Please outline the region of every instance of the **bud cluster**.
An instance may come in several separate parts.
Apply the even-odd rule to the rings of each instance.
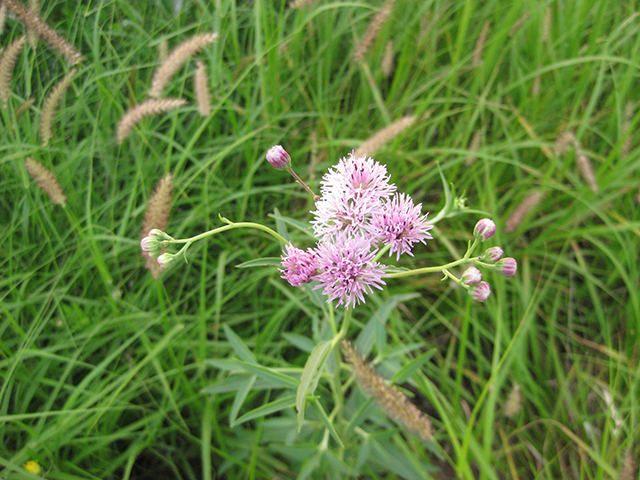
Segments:
[[[512,277],[516,274],[517,268],[517,263],[515,259],[510,257],[503,258],[504,253],[501,247],[496,246],[486,249],[482,255],[473,259],[474,265],[467,268],[463,273],[459,279],[452,278],[467,290],[472,297],[477,301],[484,302],[489,298],[491,291],[489,283],[482,280],[482,273],[475,265],[495,271],[502,276],[507,278]],[[476,223],[473,233],[475,241],[470,248],[471,252],[479,242],[484,242],[489,240],[496,234],[496,226],[494,221],[485,218]]]

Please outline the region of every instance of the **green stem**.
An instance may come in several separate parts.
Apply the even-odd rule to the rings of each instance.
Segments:
[[[228,225],[214,229],[186,239],[180,239],[168,240],[166,244],[189,244],[207,237],[226,231],[238,228],[255,228],[263,231],[269,234],[284,244],[288,244],[289,242],[276,232],[270,228],[260,224],[249,222],[240,222],[236,223],[231,223]]]

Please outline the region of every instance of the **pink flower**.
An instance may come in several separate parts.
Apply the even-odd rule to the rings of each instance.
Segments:
[[[491,291],[489,283],[483,281],[478,284],[471,286],[468,291],[471,296],[476,300],[481,302],[485,302],[489,298]]]
[[[427,215],[421,216],[421,204],[414,206],[412,199],[406,194],[395,194],[385,206],[381,214],[374,216],[372,222],[376,240],[386,244],[390,245],[390,256],[395,252],[397,261],[403,252],[413,256],[411,251],[414,243],[421,242],[426,244],[426,239],[434,238],[427,232],[434,226],[427,224]]]
[[[385,266],[373,261],[376,251],[372,250],[368,240],[360,236],[351,237],[344,234],[338,234],[329,241],[322,241],[315,250],[318,258],[318,267],[319,273],[312,278],[320,283],[314,289],[323,288],[323,294],[329,297],[327,302],[338,299],[337,305],[354,306],[358,303],[365,303],[364,293],[369,294],[373,292],[372,288],[382,289],[381,285],[386,284],[383,280]]]
[[[512,277],[516,274],[517,268],[517,261],[513,258],[507,257],[500,260],[495,264],[495,268],[498,273],[502,276],[507,278]]]
[[[474,237],[479,240],[483,242],[488,240],[492,238],[496,231],[496,225],[492,220],[485,218],[478,221],[474,229]]]
[[[289,244],[285,246],[286,254],[282,256],[282,264],[284,268],[279,271],[284,274],[280,277],[285,279],[294,287],[300,286],[311,281],[316,272],[317,255],[312,250],[304,251]]]
[[[462,283],[466,285],[476,285],[480,283],[482,279],[482,274],[475,266],[471,266],[465,270],[461,277]]]
[[[504,253],[502,249],[498,245],[490,248],[485,251],[481,258],[487,262],[494,263],[501,259]]]
[[[279,170],[287,168],[291,163],[291,159],[289,155],[283,147],[279,145],[275,145],[268,150],[266,157],[270,165]]]

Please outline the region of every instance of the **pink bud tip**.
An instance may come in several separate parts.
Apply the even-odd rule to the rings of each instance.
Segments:
[[[462,283],[466,285],[476,285],[480,283],[482,279],[482,274],[476,267],[472,266],[465,270],[461,277]]]
[[[471,286],[468,291],[471,296],[476,300],[480,302],[485,302],[489,297],[491,292],[490,285],[486,282],[483,281],[476,285]]]
[[[514,258],[509,257],[502,259],[496,263],[495,267],[497,272],[502,276],[507,278],[512,277],[516,274],[517,270],[517,262]]]
[[[291,159],[289,155],[283,147],[279,145],[275,145],[268,150],[266,157],[270,165],[276,169],[281,170],[286,168],[291,164]]]
[[[501,259],[504,253],[502,249],[498,246],[494,246],[486,250],[483,255],[482,260],[492,263],[494,263]]]
[[[483,242],[488,240],[492,238],[496,231],[496,227],[495,223],[491,220],[486,218],[479,220],[474,229],[474,237],[479,240]]]

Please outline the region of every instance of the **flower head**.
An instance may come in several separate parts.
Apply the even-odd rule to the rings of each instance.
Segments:
[[[482,279],[482,274],[475,266],[471,266],[465,270],[462,275],[460,279],[464,285],[476,285],[480,283]]]
[[[284,274],[281,278],[286,279],[292,286],[297,287],[310,282],[317,271],[317,254],[312,250],[304,251],[289,244],[285,246],[286,254],[282,256],[282,264],[284,268],[279,271]]]
[[[412,199],[406,194],[395,194],[385,206],[382,213],[373,217],[372,222],[376,239],[382,243],[390,245],[390,256],[395,252],[397,261],[402,253],[413,255],[411,251],[413,244],[419,242],[426,243],[426,239],[434,238],[427,232],[434,226],[427,224],[427,215],[421,215],[421,204],[414,206]]]
[[[475,238],[483,242],[491,239],[494,235],[496,231],[496,225],[492,220],[485,218],[478,221],[474,229],[473,233]]]
[[[321,183],[322,197],[316,203],[317,210],[311,213],[316,217],[312,222],[315,234],[322,238],[328,238],[340,232],[345,232],[351,235],[362,235],[369,238],[373,235],[373,228],[371,224],[372,217],[382,213],[384,204],[395,190],[395,185],[389,183],[389,178],[386,167],[365,156],[355,158],[352,154],[342,160],[325,174]]]
[[[291,163],[291,159],[289,155],[283,147],[279,145],[275,145],[268,150],[266,157],[270,165],[275,168],[281,170],[287,168]]]
[[[383,280],[385,266],[373,261],[376,251],[371,249],[370,242],[362,236],[351,236],[340,234],[329,240],[322,241],[315,250],[318,258],[317,264],[319,273],[312,278],[320,283],[314,289],[323,288],[323,294],[329,297],[328,302],[338,298],[337,305],[354,306],[358,303],[364,303],[364,293],[372,293],[372,288],[382,289],[381,285],[386,284]]]
[[[487,261],[491,263],[494,263],[501,259],[504,253],[501,247],[495,246],[486,250],[482,256],[482,259]]]
[[[471,286],[468,291],[471,296],[476,300],[481,302],[485,302],[489,298],[491,291],[489,283],[483,281]]]
[[[500,260],[495,264],[495,268],[498,273],[502,276],[507,278],[512,277],[516,274],[517,268],[517,261],[511,257],[507,257]]]

